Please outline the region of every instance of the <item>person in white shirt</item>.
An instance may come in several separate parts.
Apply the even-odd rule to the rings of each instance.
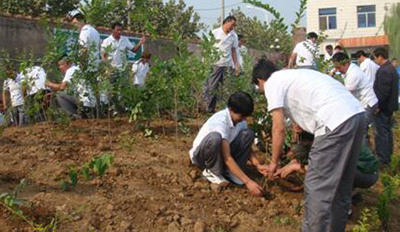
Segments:
[[[22,74],[23,78],[22,85],[23,93],[25,97],[25,103],[28,113],[28,115],[31,121],[35,121],[37,122],[45,120],[45,114],[44,110],[42,106],[42,101],[45,94],[45,90],[46,74],[45,70],[41,67],[36,65],[28,68],[24,70]]]
[[[117,22],[112,25],[112,34],[103,41],[101,45],[102,53],[102,58],[103,62],[110,61],[111,65],[119,70],[123,70],[127,63],[127,52],[131,51],[133,53],[137,52],[146,41],[146,37],[143,35],[137,45],[131,43],[127,37],[122,36],[123,26],[121,23]]]
[[[79,43],[82,47],[81,51],[81,55],[87,56],[87,63],[81,65],[87,66],[87,70],[91,72],[97,72],[99,67],[100,61],[100,44],[101,42],[100,35],[96,29],[90,25],[86,23],[85,16],[81,13],[77,13],[72,16],[72,23],[80,30],[79,37]]]
[[[332,58],[333,54],[333,46],[331,45],[326,45],[325,48],[326,53],[324,55],[324,60],[327,61],[328,61]]]
[[[96,101],[91,87],[84,79],[80,79],[76,76],[80,74],[80,70],[78,66],[74,66],[68,59],[69,58],[64,57],[58,62],[58,66],[60,71],[65,74],[64,78],[60,84],[55,83],[48,81],[46,83],[46,87],[50,87],[54,92],[58,92],[55,95],[55,105],[61,107],[70,117],[74,119],[78,119],[84,117],[89,117],[94,112],[94,108],[96,105]],[[72,92],[72,95],[66,92]]]
[[[260,93],[265,94],[268,105],[268,110],[272,115],[272,158],[268,168],[269,178],[273,179],[277,171],[285,137],[285,116],[289,117],[301,129],[315,136],[308,160],[308,171],[305,178],[305,218],[302,231],[344,231],[351,203],[351,194],[357,159],[360,152],[365,121],[364,110],[359,101],[339,82],[329,76],[317,71],[305,69],[290,69],[278,71],[275,65],[270,61],[261,59],[253,70],[253,83],[258,86]]]
[[[368,130],[369,125],[373,124],[378,105],[378,100],[373,89],[373,85],[369,79],[363,71],[355,64],[351,63],[348,55],[344,53],[340,52],[335,54],[332,58],[335,67],[340,73],[344,75],[344,85],[361,103],[366,112],[366,117],[367,121],[366,126],[365,136],[367,136]]]
[[[289,60],[288,68],[290,69],[295,67],[296,66],[298,68],[317,69],[317,66],[315,58],[316,58],[318,51],[316,44],[317,38],[318,40],[318,35],[314,32],[310,32],[307,36],[307,40],[301,42],[297,44],[296,45]]]
[[[144,87],[145,85],[145,79],[149,70],[149,65],[148,63],[151,58],[151,54],[146,52],[144,52],[139,60],[134,62],[134,63],[132,66],[133,77],[132,80],[134,86]]]
[[[372,84],[373,85],[375,81],[377,70],[379,69],[379,65],[377,64],[369,58],[368,57],[364,51],[361,50],[356,52],[356,57],[360,65],[361,70],[366,74]]]
[[[253,100],[249,94],[241,91],[238,91],[231,95],[228,101],[227,108],[216,113],[209,118],[200,130],[193,143],[193,147],[189,152],[191,162],[203,169],[202,175],[209,181],[216,184],[228,184],[228,180],[237,185],[245,185],[252,194],[259,196],[263,195],[263,190],[261,186],[247,176],[243,169],[246,165],[247,161],[251,162],[261,174],[266,175],[266,170],[267,166],[261,164],[257,157],[253,155],[251,148],[254,140],[254,132],[247,128],[246,118],[251,115],[254,109],[254,105]]]
[[[17,125],[23,125],[27,123],[27,117],[25,111],[24,104],[24,100],[22,90],[21,83],[23,79],[21,75],[17,73],[12,65],[8,65],[6,68],[6,72],[7,78],[3,84],[3,92],[2,96],[3,104],[3,110],[6,111],[8,110],[9,101],[8,98],[8,93],[11,101],[11,115],[13,122]]]
[[[233,16],[229,16],[223,20],[223,26],[213,30],[212,32],[214,36],[217,41],[215,45],[218,49],[221,54],[220,59],[214,64],[212,73],[211,73],[210,77],[206,80],[204,94],[204,101],[207,106],[207,111],[211,113],[215,112],[217,101],[217,96],[216,92],[220,85],[222,84],[227,71],[232,66],[231,62],[233,61],[235,68],[235,74],[238,75],[240,71],[239,67],[237,64],[236,49],[235,45],[237,41],[235,34],[233,30],[236,24],[236,18]]]

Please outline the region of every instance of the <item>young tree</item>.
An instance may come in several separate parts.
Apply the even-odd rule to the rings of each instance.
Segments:
[[[81,5],[82,10],[85,14],[89,23],[98,26],[103,26],[108,27],[111,22],[119,21],[125,25],[132,28],[137,32],[141,32],[146,31],[153,34],[172,37],[176,33],[180,34],[185,38],[195,38],[197,32],[204,28],[203,24],[199,22],[200,16],[194,12],[192,5],[188,8],[183,0],[174,1],[174,0],[165,3],[161,0],[142,0],[132,1],[131,5],[125,0],[85,0]],[[131,21],[130,25],[127,24]]]
[[[390,46],[391,56],[393,57],[400,58],[400,30],[399,32],[400,24],[400,5],[398,2],[397,4],[393,4],[389,14],[386,15],[384,21],[384,26],[385,32],[388,36],[390,42]]]

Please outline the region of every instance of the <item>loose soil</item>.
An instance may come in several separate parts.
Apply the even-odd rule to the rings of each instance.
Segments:
[[[30,204],[22,207],[24,214],[37,223],[48,224],[54,217],[58,217],[57,231],[180,231],[279,231],[299,231],[304,210],[302,192],[289,192],[285,183],[268,184],[268,196],[258,198],[250,195],[244,187],[229,186],[225,188],[211,185],[200,177],[201,171],[189,163],[188,152],[203,120],[189,120],[190,136],[180,133],[176,135],[173,122],[154,122],[151,126],[158,138],[147,138],[124,118],[109,120],[105,119],[74,121],[68,126],[61,125],[39,124],[31,126],[7,128],[0,138],[0,193],[11,192],[24,177],[28,184],[19,196]],[[111,153],[115,156],[114,164],[102,179],[96,178],[90,181],[80,180],[76,187],[64,192],[60,186],[62,179],[68,179],[68,166],[74,164],[81,165],[105,153]],[[0,205],[0,231],[32,231],[28,224]],[[357,222],[361,208],[375,206],[376,196],[381,192],[382,186],[378,184],[371,189],[363,192],[364,201],[352,208],[354,213],[348,224],[349,231]],[[399,203],[397,199],[391,206],[392,214],[390,224],[391,231],[398,231],[400,227],[400,209],[396,207]],[[261,184],[264,180],[249,166],[247,172]],[[259,151],[256,155],[264,156]]]

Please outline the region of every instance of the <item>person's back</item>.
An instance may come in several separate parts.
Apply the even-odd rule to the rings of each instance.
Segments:
[[[378,66],[375,62],[368,58],[366,58],[360,65],[360,69],[366,74],[369,79],[369,81],[373,84],[375,81],[376,73],[379,68],[379,64]]]
[[[394,111],[398,110],[398,95],[399,97],[398,88],[399,78],[397,72],[389,60],[383,64],[381,66],[378,70],[376,75],[376,79],[374,85],[374,89],[376,93],[379,100],[379,107],[382,112],[388,116],[392,115]]]
[[[89,63],[89,69],[93,69],[93,71],[97,69],[100,62],[100,43],[101,41],[100,36],[98,32],[95,28],[88,24],[87,24],[81,29],[79,37],[79,42],[86,50],[87,48]]]
[[[34,66],[32,67],[27,69],[24,75],[24,80],[27,86],[27,95],[29,96],[35,94],[41,90],[44,90],[45,88],[46,75],[45,71],[42,67],[38,66]]]
[[[79,77],[78,77],[80,70],[81,69],[77,66],[72,65],[66,72],[63,82],[67,82],[72,85],[71,86],[71,90],[76,93],[80,102],[81,102],[83,106],[88,107],[95,107],[96,103],[96,102],[92,88],[89,83],[86,82],[83,78]]]
[[[345,89],[343,85],[329,76],[313,70],[301,69],[296,70],[284,70],[273,73],[267,83],[265,92],[267,96],[278,95],[286,95],[284,106],[285,112],[298,124],[305,130],[310,133],[318,135],[325,126],[332,130],[353,115],[363,111],[359,102]],[[269,111],[273,108],[273,102],[269,102]],[[267,88],[270,86],[280,86],[277,88]]]
[[[353,72],[354,76],[358,76],[356,85],[353,95],[360,101],[364,108],[367,108],[368,106],[372,106],[378,102],[378,101],[373,90],[373,83],[371,83],[369,79],[365,73],[356,65],[355,64],[351,64],[349,68],[349,72]]]

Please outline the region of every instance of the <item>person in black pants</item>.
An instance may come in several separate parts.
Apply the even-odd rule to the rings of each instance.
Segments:
[[[380,67],[377,72],[374,84],[374,90],[378,100],[378,107],[375,122],[375,129],[376,153],[381,164],[389,164],[391,161],[391,157],[393,150],[393,135],[392,130],[393,122],[392,115],[393,117],[393,112],[398,110],[398,89],[399,77],[397,71],[388,59],[388,51],[384,48],[377,48],[373,53],[375,57],[375,61]]]

